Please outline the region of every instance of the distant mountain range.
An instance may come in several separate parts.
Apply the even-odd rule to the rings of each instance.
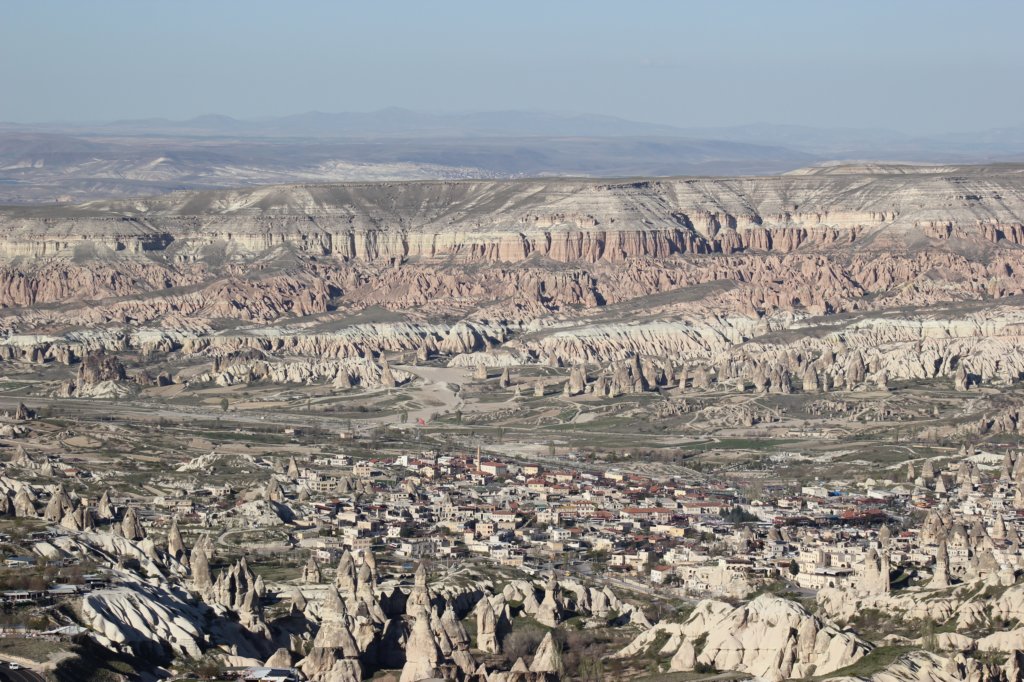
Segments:
[[[310,112],[273,118],[244,120],[218,115],[206,115],[183,121],[160,119],[130,120],[109,123],[107,127],[121,130],[274,136],[378,137],[383,136],[416,137],[568,136],[577,137],[666,136],[680,137],[680,129],[669,126],[635,122],[613,117],[590,115],[566,115],[521,111],[510,111],[455,114],[439,114],[421,113],[399,108],[390,108],[364,113],[336,113]]]
[[[768,124],[707,128],[687,128],[638,122],[606,116],[514,111],[449,114],[432,114],[392,108],[368,113],[308,113],[264,119],[238,119],[220,115],[206,115],[182,121],[156,118],[93,124],[0,124],[0,202],[31,203],[159,193],[175,190],[276,183],[431,178],[567,176],[757,175],[778,173],[834,161],[874,161],[972,163],[1024,160],[1024,127],[923,137],[888,130],[827,128]]]
[[[882,129],[830,128],[762,123],[722,127],[682,127],[633,121],[610,116],[519,111],[503,111],[438,114],[418,112],[400,108],[388,108],[372,112],[325,113],[316,111],[271,118],[239,119],[213,113],[181,121],[162,118],[134,119],[95,124],[54,123],[46,124],[0,123],[0,131],[55,131],[82,134],[172,135],[223,136],[367,138],[394,137],[404,138],[515,137],[663,137],[708,141],[724,141],[776,147],[786,147],[810,153],[890,150],[894,147],[911,152],[966,153],[979,149],[994,154],[1024,152],[1024,126],[973,132],[962,132],[939,135],[917,135]]]

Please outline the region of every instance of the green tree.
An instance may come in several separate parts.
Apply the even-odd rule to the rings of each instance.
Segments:
[[[759,520],[757,516],[747,512],[737,505],[728,510],[724,509],[720,511],[720,516],[729,523],[751,523]]]
[[[220,408],[222,412],[226,412],[228,410],[229,404],[227,397],[222,397],[220,401]]]
[[[502,643],[502,650],[509,664],[513,664],[520,658],[527,658],[535,652],[543,639],[545,632],[538,626],[527,626],[518,630],[514,630],[505,636]]]
[[[939,649],[935,629],[935,625],[934,621],[931,617],[927,617],[922,624],[921,637],[922,648],[926,651],[934,653]]]
[[[600,657],[594,657],[592,658],[585,658],[580,661],[578,672],[579,678],[585,682],[604,682],[605,678],[604,669],[604,664]]]
[[[213,680],[218,678],[223,669],[222,663],[208,654],[199,661],[196,667],[196,672],[200,675],[201,679]]]

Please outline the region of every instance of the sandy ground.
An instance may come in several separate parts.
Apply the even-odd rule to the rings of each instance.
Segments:
[[[460,411],[465,414],[489,412],[505,409],[512,403],[511,398],[507,401],[492,403],[468,402],[461,397],[461,384],[471,380],[472,372],[471,368],[455,367],[430,367],[401,365],[395,367],[416,376],[418,380],[404,389],[416,403],[427,406],[408,412],[408,420],[404,427],[415,426],[420,418],[428,423],[433,415],[446,412]]]

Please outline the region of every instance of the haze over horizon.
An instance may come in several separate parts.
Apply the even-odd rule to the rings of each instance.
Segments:
[[[981,128],[961,128],[925,133],[889,126],[834,126],[826,124],[798,123],[767,119],[758,119],[728,124],[681,125],[586,111],[531,109],[506,109],[424,110],[394,105],[369,110],[357,109],[331,111],[312,109],[276,115],[232,115],[211,111],[183,117],[159,116],[129,117],[89,120],[74,119],[35,121],[0,120],[0,125],[18,128],[90,131],[105,129],[114,134],[164,126],[169,128],[188,127],[201,131],[223,132],[232,126],[239,132],[264,132],[271,123],[281,133],[289,125],[300,127],[312,119],[323,125],[343,121],[347,124],[362,124],[361,128],[388,127],[414,135],[424,132],[423,128],[404,128],[403,124],[418,124],[433,120],[439,126],[452,121],[473,121],[493,125],[527,125],[541,121],[558,126],[558,134],[587,136],[593,135],[592,126],[603,126],[599,135],[662,135],[710,139],[714,133],[764,129],[845,133],[860,133],[897,136],[909,139],[1024,130],[1024,121],[1004,126]],[[578,131],[566,132],[573,124],[580,125]],[[495,134],[509,134],[495,128]]]
[[[635,10],[600,1],[586,7],[521,2],[512,7],[493,7],[464,2],[345,7],[321,1],[286,6],[268,2],[187,2],[170,5],[111,2],[100,13],[92,6],[60,0],[10,6],[0,27],[0,75],[7,94],[0,103],[0,122],[95,122],[155,118],[178,120],[213,114],[253,120],[306,112],[372,112],[390,107],[437,113],[500,111],[576,112],[686,128],[746,125],[757,122],[830,128],[885,129],[918,136],[1020,127],[1024,93],[1015,87],[1024,49],[1014,33],[1024,17],[1024,5],[992,2],[982,10],[962,3],[817,3],[655,3]]]
[[[992,164],[1024,162],[1024,92],[1015,87],[1024,50],[1014,31],[1024,17],[1020,4],[992,2],[982,11],[953,2],[828,4],[798,1],[773,6],[750,1],[662,3],[625,7],[608,2],[544,4],[530,0],[507,7],[457,1],[435,5],[412,3],[344,6],[317,0],[286,6],[264,0],[160,4],[113,0],[95,7],[54,0],[7,9],[0,31],[0,203],[24,204],[154,195],[180,190],[317,182],[474,178],[772,175],[832,163]]]

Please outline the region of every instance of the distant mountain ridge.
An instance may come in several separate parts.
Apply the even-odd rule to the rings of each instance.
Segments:
[[[367,112],[328,112],[312,111],[275,117],[239,118],[213,113],[182,120],[162,118],[128,119],[102,123],[0,124],[0,129],[45,130],[103,133],[241,135],[300,137],[306,136],[351,137],[397,136],[402,137],[440,136],[445,137],[664,137],[737,142],[770,146],[788,147],[817,153],[827,149],[843,150],[880,148],[891,145],[914,148],[950,145],[960,148],[975,145],[990,147],[1006,146],[1024,148],[1024,126],[933,135],[921,135],[877,128],[835,128],[761,122],[742,125],[709,127],[680,126],[636,121],[605,115],[515,110],[456,113],[428,113],[395,107]]]
[[[201,132],[207,134],[358,137],[371,136],[462,136],[479,137],[502,136],[562,136],[583,137],[654,136],[685,137],[680,129],[673,126],[638,122],[609,116],[581,114],[558,114],[524,111],[506,111],[440,114],[417,112],[396,106],[372,112],[344,112],[332,113],[313,111],[271,118],[240,119],[216,114],[204,115],[181,121],[159,118],[114,121],[90,128],[158,132]]]
[[[56,123],[36,125],[0,124],[0,203],[31,203],[159,194],[182,189],[222,188],[302,182],[568,176],[599,177],[697,175],[771,175],[831,162],[990,163],[1024,161],[1024,127],[927,137],[886,130],[845,128],[832,129],[763,123],[707,128],[684,128],[598,115],[508,111],[437,114],[390,108],[373,112],[307,113],[255,119],[209,114],[182,121],[152,118],[89,124]]]

